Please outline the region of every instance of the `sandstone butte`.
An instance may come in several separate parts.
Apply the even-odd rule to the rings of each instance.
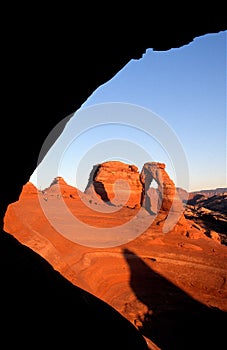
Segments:
[[[94,165],[86,189],[82,192],[66,183],[62,177],[56,177],[47,189],[40,191],[30,182],[25,185],[18,201],[9,205],[4,220],[4,229],[24,244],[42,256],[58,271],[71,282],[103,300],[117,310],[137,328],[146,339],[149,349],[205,349],[204,343],[215,345],[226,326],[227,304],[227,246],[222,245],[218,240],[207,237],[204,229],[184,216],[184,203],[179,196],[174,183],[167,174],[164,163],[145,163],[140,174],[136,166],[115,161]],[[72,221],[68,220],[68,216],[77,218],[77,222],[85,224],[85,231],[77,232],[77,225]],[[99,237],[100,229],[111,233],[104,239]],[[86,227],[96,229],[90,233],[85,232]],[[67,237],[60,231],[67,226]],[[156,181],[157,189],[151,188],[152,181]],[[111,236],[117,226],[116,237]]]

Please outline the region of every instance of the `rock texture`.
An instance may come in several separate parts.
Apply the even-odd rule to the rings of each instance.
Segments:
[[[132,208],[140,207],[141,203],[141,195],[143,186],[140,180],[140,174],[137,167],[134,165],[126,164],[122,162],[118,161],[109,161],[101,164],[97,165],[92,169],[87,187],[84,193],[91,194],[95,194],[105,202],[111,205],[122,206],[126,206]]]
[[[140,174],[136,165],[127,164],[117,161],[109,161],[94,166],[90,174],[89,180],[85,192],[89,199],[84,199],[88,206],[92,207],[92,203],[100,207],[103,212],[103,202],[109,206],[105,208],[105,212],[112,212],[111,208],[116,207],[140,208],[142,206],[149,214],[153,216],[152,220],[155,225],[159,225],[160,229],[159,231],[168,232],[173,230],[188,237],[198,238],[204,235],[206,228],[198,223],[197,230],[192,229],[193,223],[189,220],[193,217],[189,215],[189,206],[187,205],[188,222],[184,214],[188,196],[187,191],[175,187],[174,182],[170,178],[166,171],[164,163],[154,162],[145,163]],[[157,188],[152,187],[153,182],[157,184]],[[107,218],[102,217],[106,223]]]
[[[85,193],[102,200],[110,205],[125,206],[132,208],[139,207],[142,205],[151,213],[156,213],[160,211],[169,213],[170,209],[175,212],[182,212],[183,208],[182,200],[179,196],[174,183],[165,170],[165,164],[156,162],[145,163],[140,174],[136,166],[117,161],[108,161],[94,166],[91,172]],[[150,186],[153,180],[158,184],[157,190],[151,189]]]
[[[156,162],[150,162],[144,164],[141,174],[141,180],[144,186],[143,204],[148,210],[152,211],[152,207],[150,205],[150,197],[147,192],[148,192],[150,185],[153,180],[157,182],[158,186],[157,192],[159,193],[158,208],[162,211],[170,212],[171,207],[173,211],[182,211],[182,202],[178,197],[174,182],[170,178],[168,174],[165,170],[165,164]]]
[[[8,205],[18,200],[22,189],[35,169],[43,142],[51,130],[67,116],[75,112],[98,87],[110,79],[132,59],[140,59],[148,47],[162,51],[188,44],[198,36],[227,29],[225,11],[217,4],[205,7],[204,16],[191,4],[185,9],[174,11],[168,18],[162,3],[152,11],[143,5],[134,8],[132,16],[119,16],[119,7],[115,7],[116,15],[110,20],[109,9],[103,12],[103,6],[96,13],[91,24],[91,16],[88,23],[87,12],[82,10],[78,11],[81,21],[74,21],[74,11],[72,11],[73,20],[69,21],[68,12],[64,17],[62,5],[59,10],[59,16],[50,16],[48,10],[44,11],[40,7],[40,15],[31,18],[21,6],[19,12],[5,11],[5,23],[13,23],[12,29],[2,44],[2,62],[3,72],[1,79],[3,89],[2,108],[6,112],[1,121],[1,132],[6,136],[1,138],[1,163],[0,214],[1,226]],[[72,293],[70,299],[67,290],[62,291],[57,284],[53,284],[41,260],[30,258],[34,255],[31,249],[25,249],[24,245],[12,238],[10,234],[1,232],[1,314],[3,321],[1,327],[1,346],[14,347],[15,337],[18,348],[31,349],[31,338],[40,349],[44,344],[50,348],[70,348],[74,342],[76,347],[80,346],[78,338],[82,332],[85,348],[90,339],[91,348],[107,348],[105,337],[107,328],[101,326],[99,322],[100,318],[96,319],[98,326],[93,333],[95,322],[88,323],[88,317],[98,311],[100,316],[100,308],[88,303],[83,304],[87,311],[85,319],[81,319],[80,297]],[[34,201],[22,202],[12,205],[16,210],[8,223],[12,227],[23,219],[28,221],[37,217],[37,208]],[[41,232],[43,238],[51,229],[41,217],[31,231],[24,222],[24,234],[31,234],[34,243],[36,232]],[[131,334],[124,337],[124,327],[121,327],[120,338],[127,338],[129,343],[118,343],[115,348],[130,349]],[[119,334],[119,328],[115,322],[114,332],[109,337],[110,344]],[[59,124],[52,142],[56,141],[65,124]],[[156,340],[169,339],[163,327],[160,336],[156,335]],[[42,154],[43,158],[52,144],[48,144]],[[178,349],[170,341],[167,349]],[[191,333],[189,339],[195,340],[192,349],[198,343]],[[12,60],[18,47],[19,53],[16,60]],[[224,333],[220,331],[217,336],[218,341]],[[17,234],[19,238],[23,232],[18,228]],[[76,325],[70,321],[75,314]],[[62,24],[67,19],[67,25],[59,25],[59,19]],[[20,206],[21,211],[19,217],[16,213]],[[89,24],[81,28],[81,22]],[[216,334],[213,328],[209,334]],[[154,18],[158,18],[158,28],[156,22]],[[11,141],[14,147],[8,147]],[[188,344],[187,335],[184,343]],[[105,319],[110,320],[113,314]],[[178,333],[176,340],[182,335]],[[69,299],[73,302],[65,303]],[[66,200],[77,201],[71,198]],[[51,265],[56,266],[52,260]]]
[[[39,16],[31,21],[24,11],[20,11],[20,16],[14,18],[13,22],[15,26],[9,39],[3,43],[4,61],[3,66],[8,68],[1,78],[4,95],[3,99],[6,111],[10,108],[12,116],[16,116],[19,110],[21,114],[20,118],[14,118],[12,127],[12,120],[6,116],[1,122],[2,133],[10,138],[16,146],[11,149],[6,142],[5,138],[1,139],[2,161],[5,170],[1,172],[1,179],[0,183],[5,185],[0,189],[0,214],[4,215],[7,205],[17,200],[24,184],[28,181],[31,174],[35,170],[43,143],[50,131],[61,121],[52,141],[42,152],[42,158],[61,133],[66,123],[63,119],[76,111],[97,88],[111,79],[132,59],[140,59],[148,47],[161,51],[186,45],[198,36],[227,29],[226,19],[222,8],[206,7],[206,16],[192,6],[180,12],[174,10],[170,17],[166,17],[162,5],[156,4],[156,9],[150,13],[150,9],[142,5],[138,8],[131,9],[133,16],[121,16],[118,7],[112,8],[116,15],[110,20],[109,11],[103,12],[102,6],[96,13],[94,19],[90,18],[89,25],[89,33],[87,24],[81,31],[81,25],[68,20],[69,11],[66,16],[67,24],[60,27],[58,17],[50,16],[45,12],[41,11]],[[20,57],[12,64],[14,53],[20,42]],[[87,23],[86,11],[80,10],[79,16]],[[28,126],[35,122],[35,132],[27,132]],[[15,181],[15,169],[20,169],[20,173]],[[160,18],[158,26],[151,18]],[[13,82],[13,88],[7,88],[9,81]],[[6,16],[11,22],[11,15],[9,10]],[[64,23],[61,9],[59,15]],[[42,29],[40,25],[40,18],[42,18]],[[25,32],[25,28],[29,28],[29,33]],[[107,41],[104,32],[109,36]],[[27,140],[23,144],[20,140]],[[5,186],[8,190],[6,195]]]
[[[220,189],[216,190],[208,190],[189,194],[189,199],[187,202],[185,209],[185,217],[193,220],[198,224],[205,229],[206,234],[209,236],[216,237],[217,240],[226,245],[227,245],[227,193],[226,189]]]
[[[75,188],[66,184],[62,178],[56,178],[45,193],[30,191],[32,187],[30,183],[25,186],[19,200],[8,207],[5,219],[5,229],[24,245],[30,248],[44,258],[59,272],[76,287],[82,288],[69,296],[52,281],[52,275],[45,270],[48,298],[44,303],[35,295],[35,290],[41,291],[42,281],[41,275],[29,298],[25,292],[18,300],[16,296],[20,283],[20,277],[17,286],[10,278],[13,305],[17,311],[21,301],[30,300],[43,312],[44,324],[47,325],[45,312],[50,304],[56,319],[52,324],[62,336],[62,343],[69,327],[70,331],[78,329],[77,339],[86,339],[86,332],[93,328],[94,335],[105,332],[114,348],[131,349],[143,349],[143,344],[136,345],[136,334],[124,325],[120,318],[113,312],[108,314],[106,307],[91,298],[91,294],[108,304],[130,322],[146,340],[150,349],[184,350],[222,348],[222,343],[226,340],[227,304],[227,247],[205,234],[203,229],[192,220],[186,220],[176,225],[178,229],[174,229],[163,235],[159,214],[144,232],[129,242],[116,247],[93,248],[70,241],[58,232],[44,214],[42,205],[48,205],[57,219],[74,232],[76,227],[69,223],[64,213],[59,210],[59,200],[62,199],[71,213],[90,225],[102,228],[120,226],[122,235],[127,234],[124,224],[140,214],[140,220],[137,227],[149,217],[154,217],[144,207],[132,209],[127,207],[120,207],[114,213],[96,212],[102,208],[100,204],[90,203],[89,195],[79,193]],[[31,292],[31,284],[36,271],[40,272],[39,265],[30,264],[30,272],[27,277],[27,291]],[[64,320],[64,331],[62,335],[58,317],[61,304],[60,316],[66,318],[68,308],[76,318],[72,321]],[[107,343],[98,340],[99,348],[111,347]],[[8,253],[1,250],[2,256],[8,257]],[[122,343],[118,345],[119,337],[122,337]],[[58,197],[60,187],[62,198]],[[115,332],[115,340],[111,339]],[[13,253],[9,258],[13,260]],[[89,345],[93,342],[92,336]],[[47,195],[48,201],[44,200]],[[23,312],[22,306],[19,310]]]

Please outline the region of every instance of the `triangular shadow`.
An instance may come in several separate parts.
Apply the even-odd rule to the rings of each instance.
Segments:
[[[227,313],[215,308],[208,307],[195,300],[168,280],[156,272],[144,262],[144,260],[128,249],[124,249],[123,253],[131,271],[130,285],[137,299],[145,305],[148,311],[144,317],[140,319],[140,326],[138,327],[143,335],[147,337],[163,350],[222,349],[226,341]]]

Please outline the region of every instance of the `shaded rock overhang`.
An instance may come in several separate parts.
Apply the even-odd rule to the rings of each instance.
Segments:
[[[163,51],[189,44],[194,38],[206,34],[219,32],[227,29],[224,9],[214,6],[204,9],[203,15],[195,9],[191,9],[172,11],[171,16],[163,17],[163,9],[156,9],[136,8],[135,13],[131,12],[124,16],[118,18],[120,9],[115,13],[113,8],[111,16],[102,11],[91,18],[87,18],[87,13],[80,10],[73,21],[62,13],[58,16],[53,16],[53,12],[43,11],[35,17],[25,15],[27,11],[9,12],[5,14],[5,34],[2,44],[2,110],[1,129],[3,137],[1,137],[1,158],[0,215],[2,219],[8,204],[17,201],[24,184],[29,180],[30,176],[35,169],[41,148],[49,132],[63,119],[75,112],[100,85],[105,83],[110,79],[132,59],[140,59],[149,47],[159,51]],[[52,143],[59,137],[64,127],[62,124],[56,130]],[[42,156],[53,145],[49,144]],[[67,25],[63,25],[66,18]],[[81,19],[78,23],[78,14]]]

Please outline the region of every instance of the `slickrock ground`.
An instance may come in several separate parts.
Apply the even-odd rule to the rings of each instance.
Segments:
[[[163,233],[166,215],[164,212],[154,217],[144,208],[115,207],[108,211],[102,202],[94,202],[89,196],[66,184],[62,178],[57,178],[47,190],[40,193],[30,182],[25,185],[18,201],[9,206],[4,220],[5,230],[46,259],[52,266],[73,283],[107,302],[139,329],[146,339],[150,349],[174,350],[197,349],[219,349],[226,336],[227,308],[227,248],[217,240],[208,237],[204,234],[205,230],[183,216],[179,217],[179,221],[168,233]],[[115,242],[112,236],[107,234],[106,243],[99,236],[99,228],[111,228],[120,227]],[[85,231],[79,231],[81,221],[97,229],[87,236]],[[78,225],[68,219],[69,212],[78,219]],[[62,226],[67,227],[68,238],[61,234]],[[62,210],[62,202],[66,204],[67,210]],[[127,225],[132,221],[133,225]]]

